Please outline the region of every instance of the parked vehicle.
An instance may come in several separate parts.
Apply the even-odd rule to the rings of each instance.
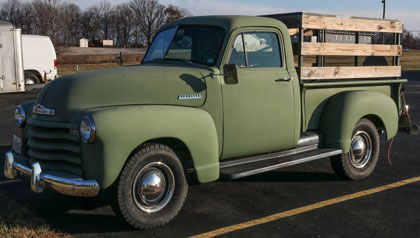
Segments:
[[[399,131],[418,134],[418,126],[411,125],[407,107],[401,99],[402,86],[407,80],[399,78],[401,74],[399,63],[402,23],[398,21],[348,18],[300,13],[266,17],[228,16],[202,16],[181,19],[164,25],[156,35],[141,65],[120,67],[76,74],[60,78],[49,84],[41,91],[36,101],[28,101],[17,108],[15,116],[22,133],[20,138],[15,137],[13,151],[6,153],[4,174],[11,179],[20,176],[31,176],[31,189],[36,193],[48,188],[70,196],[97,196],[100,191],[111,191],[114,211],[135,228],[149,228],[165,224],[175,217],[185,201],[189,184],[210,182],[220,179],[234,179],[323,158],[330,158],[335,171],[343,178],[356,180],[368,177],[373,171],[378,160],[380,147],[379,133],[384,132],[386,140],[392,139]],[[380,33],[391,34],[396,40],[389,44],[370,44],[330,43],[334,34],[353,35],[356,43],[358,37]],[[391,57],[389,66],[359,66],[363,58],[371,55]],[[336,59],[331,63],[328,57],[338,55],[351,56],[351,67]],[[290,34],[299,34],[299,42],[292,47]],[[304,42],[304,35],[316,36],[317,42]],[[296,49],[296,64],[292,49]]]
[[[55,49],[49,37],[45,36],[35,35],[22,35],[23,57],[24,64],[24,68],[25,84],[30,85],[35,84],[42,83],[46,81],[54,80],[57,76],[57,59]]]
[[[21,29],[15,29],[11,23],[3,21],[0,21],[0,93],[16,92],[20,92],[25,90],[23,68],[22,52]]]

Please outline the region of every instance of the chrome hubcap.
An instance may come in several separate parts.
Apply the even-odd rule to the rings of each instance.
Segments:
[[[26,78],[25,81],[25,85],[31,85],[35,84],[34,80],[31,78]]]
[[[174,176],[170,168],[165,164],[161,162],[154,162],[147,165],[140,170],[137,174],[134,181],[133,186],[133,197],[136,204],[139,209],[148,213],[153,213],[158,211],[165,207],[169,202],[172,197],[175,187],[175,181]]]
[[[366,166],[370,159],[372,151],[372,143],[370,137],[366,132],[362,131],[358,131],[352,138],[350,154],[350,161],[353,166],[357,168],[362,168]]]

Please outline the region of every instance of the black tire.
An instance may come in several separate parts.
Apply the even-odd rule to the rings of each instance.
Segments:
[[[353,131],[350,152],[339,155],[331,158],[331,163],[336,174],[345,179],[356,180],[364,179],[372,173],[378,160],[380,147],[380,141],[378,132],[374,124],[369,119],[362,118],[357,123]],[[363,153],[363,143],[365,147],[365,149]]]
[[[188,189],[188,185],[186,181],[183,167],[176,153],[166,146],[159,144],[147,144],[140,148],[141,149],[128,160],[121,173],[117,186],[116,198],[113,210],[132,226],[138,229],[146,229],[161,226],[171,221],[178,213],[182,207],[186,197]],[[157,185],[155,181],[160,181]]]
[[[25,81],[25,85],[29,85],[38,84],[40,83],[40,80],[36,74],[32,72],[25,72],[24,75]]]

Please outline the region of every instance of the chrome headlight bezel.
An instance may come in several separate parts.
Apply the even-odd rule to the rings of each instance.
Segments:
[[[88,115],[88,116],[83,117],[83,118],[80,123],[80,136],[81,140],[85,143],[91,143],[95,140],[96,134],[96,127],[94,121],[92,117]]]
[[[16,108],[15,113],[15,115],[16,125],[21,128],[24,127],[26,120],[26,115],[24,107],[21,105],[20,105]]]

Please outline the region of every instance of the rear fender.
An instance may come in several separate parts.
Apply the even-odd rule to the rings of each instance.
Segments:
[[[343,149],[343,153],[349,152],[351,141],[352,133],[356,124],[361,118],[374,116],[380,119],[386,131],[387,140],[389,140],[395,136],[398,130],[398,112],[396,104],[391,97],[381,93],[369,91],[345,91],[347,92],[340,93],[332,97],[327,104],[322,115],[320,128],[324,135],[323,147]]]
[[[217,135],[214,123],[210,115],[206,112],[200,109],[188,107],[170,106],[125,106],[89,111],[96,125],[96,138],[94,142],[90,144],[83,144],[84,171],[87,179],[96,179],[102,188],[107,188],[115,182],[126,161],[135,150],[146,141],[162,138],[175,138],[185,143],[191,154],[197,176],[199,182],[209,182],[218,179],[219,175],[219,152]]]

